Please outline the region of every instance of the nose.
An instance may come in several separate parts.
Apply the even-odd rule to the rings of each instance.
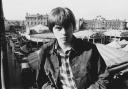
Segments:
[[[64,28],[61,29],[61,34],[65,35],[66,33],[66,29]]]

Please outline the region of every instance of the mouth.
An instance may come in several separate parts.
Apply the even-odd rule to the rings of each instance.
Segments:
[[[66,35],[65,37],[61,37],[60,39],[67,39],[68,37]]]
[[[63,36],[60,38],[68,38],[68,36]]]

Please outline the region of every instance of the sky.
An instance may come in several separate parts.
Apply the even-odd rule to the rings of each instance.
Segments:
[[[97,15],[98,16],[101,15],[103,17],[107,19],[117,19],[124,20],[124,19],[128,20],[128,0],[2,0],[3,4],[4,17],[8,20],[25,20],[26,13],[33,14],[38,14],[36,13],[43,14],[48,14],[53,8],[58,7],[66,7],[70,8],[73,12],[76,18],[77,19],[81,18],[88,19],[95,19]]]

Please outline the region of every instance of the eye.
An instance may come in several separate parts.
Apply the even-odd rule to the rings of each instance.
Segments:
[[[55,26],[54,28],[59,31],[63,28],[60,26]]]
[[[59,26],[55,28],[61,30],[63,28]]]

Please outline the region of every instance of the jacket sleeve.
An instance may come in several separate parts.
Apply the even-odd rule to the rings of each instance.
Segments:
[[[54,87],[49,83],[45,83],[41,89],[55,89],[55,87]]]
[[[45,84],[49,82],[48,76],[46,74],[44,67],[46,61],[46,57],[48,49],[48,46],[49,48],[50,44],[44,44],[41,49],[40,54],[39,52],[39,56],[41,60],[39,74],[37,80],[39,88],[40,88],[45,85]]]
[[[100,54],[97,49],[95,45],[94,44],[93,53],[93,58],[95,59],[92,59],[91,68],[91,76],[95,77],[93,79],[94,82],[90,85],[89,89],[107,89],[109,82],[109,72],[107,71],[107,67],[105,63],[105,62]]]
[[[36,81],[39,88],[40,89],[44,84],[48,82],[48,77],[46,75],[44,68],[44,66],[46,58],[46,53],[48,45],[46,44],[45,44],[40,48],[41,49],[32,53],[28,56],[28,63],[32,69],[36,70],[38,73],[36,75]]]
[[[35,70],[39,70],[41,62],[41,59],[39,54],[40,54],[41,49],[39,50],[29,54],[27,58],[28,63],[31,68]]]

